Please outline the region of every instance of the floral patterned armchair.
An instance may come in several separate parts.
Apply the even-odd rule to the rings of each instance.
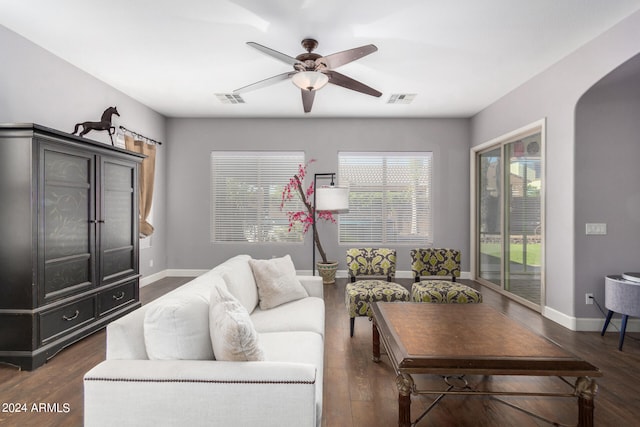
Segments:
[[[357,276],[385,276],[389,282],[395,278],[396,264],[396,252],[394,249],[380,248],[352,248],[347,251],[347,265],[349,277],[351,282],[355,282]]]
[[[441,303],[477,303],[482,302],[482,294],[468,285],[456,282],[456,278],[460,276],[460,262],[461,258],[460,251],[454,249],[438,248],[420,248],[411,250],[412,264],[412,272],[414,276],[414,282],[411,291],[411,301],[418,302]],[[451,277],[451,280],[422,280],[422,276],[442,276]]]
[[[460,277],[460,268],[461,256],[460,251],[454,249],[434,248],[420,248],[411,250],[412,266],[412,271],[415,282],[419,282],[422,276],[451,276],[451,281],[456,282],[456,277]]]
[[[410,297],[408,289],[394,282],[396,267],[396,250],[387,248],[352,248],[347,251],[347,267],[350,280],[345,289],[345,303],[348,309],[350,318],[350,336],[353,336],[356,316],[372,316],[371,303],[378,301],[409,301]],[[372,279],[356,280],[362,276],[371,277],[382,277],[387,279]]]

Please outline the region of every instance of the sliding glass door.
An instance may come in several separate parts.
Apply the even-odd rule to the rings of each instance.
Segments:
[[[505,145],[505,158],[508,162],[509,169],[505,172],[506,186],[509,191],[505,196],[505,229],[509,244],[505,246],[505,278],[504,289],[535,304],[540,304],[541,290],[541,254],[542,250],[541,193],[542,178],[541,173],[542,167],[540,155],[540,133]]]
[[[499,147],[478,155],[478,160],[480,173],[478,179],[479,204],[478,209],[479,253],[479,277],[502,287],[502,223],[501,219],[502,213],[502,149]]]
[[[542,130],[536,126],[532,131],[499,141],[476,153],[476,227],[476,275],[479,281],[493,285],[518,300],[535,308],[540,308],[544,291],[543,278],[543,181]]]

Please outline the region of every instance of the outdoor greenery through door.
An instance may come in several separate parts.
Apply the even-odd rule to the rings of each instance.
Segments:
[[[539,309],[544,293],[543,273],[544,267],[543,210],[543,130],[540,124],[531,128],[497,140],[475,153],[476,218],[475,231],[476,277],[482,282],[491,284],[529,306]]]

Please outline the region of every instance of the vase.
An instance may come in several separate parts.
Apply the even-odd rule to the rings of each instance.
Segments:
[[[323,280],[323,284],[335,284],[335,277],[338,266],[338,262],[328,262],[326,263],[322,262],[317,262],[316,264],[319,274]]]

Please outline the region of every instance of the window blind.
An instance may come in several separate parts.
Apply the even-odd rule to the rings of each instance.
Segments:
[[[339,243],[350,244],[410,244],[431,245],[433,240],[432,223],[432,197],[431,182],[432,152],[406,153],[383,153],[339,152],[339,185],[348,185],[350,189],[349,213],[339,215]]]
[[[211,242],[302,242],[304,237],[299,229],[289,232],[289,225],[286,213],[280,210],[282,190],[297,171],[300,164],[304,164],[304,152],[248,152],[214,151],[211,155]],[[302,210],[302,203],[298,200],[287,202],[287,210]]]

